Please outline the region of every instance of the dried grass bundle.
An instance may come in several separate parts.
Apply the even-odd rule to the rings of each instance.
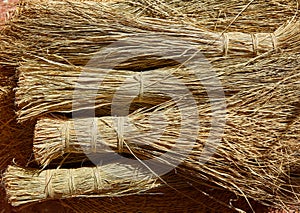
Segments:
[[[211,30],[218,31],[228,30],[232,31],[253,32],[271,32],[276,30],[281,25],[288,21],[292,17],[298,13],[299,5],[298,1],[275,0],[260,0],[254,1],[244,0],[240,1],[236,0],[220,1],[202,1],[192,0],[188,1],[174,0],[155,0],[153,1],[141,0],[135,1],[123,1],[111,4],[111,7],[113,7],[117,10],[127,11],[131,13],[135,13],[138,16],[149,16],[151,17],[184,21],[198,26],[205,27]]]
[[[84,167],[77,169],[58,169],[41,171],[25,169],[14,166],[9,166],[5,174],[3,179],[6,185],[6,189],[10,202],[13,206],[17,206],[37,201],[41,201],[46,199],[76,197],[111,197],[122,196],[132,194],[136,194],[144,192],[159,185],[156,179],[151,177],[151,173],[143,170],[143,169],[120,163],[113,163],[93,168]]]
[[[204,101],[208,101],[206,86],[212,86],[210,82],[206,82],[203,78],[211,75],[211,69],[207,68],[207,63],[201,59],[197,60],[196,64],[191,68],[183,68],[173,67],[159,68],[141,73],[128,70],[134,68],[145,69],[149,66],[147,62],[148,58],[141,58],[137,61],[127,63],[119,70],[108,71],[105,67],[115,59],[113,57],[105,61],[101,60],[101,65],[104,69],[96,67],[90,68],[63,64],[48,60],[30,60],[25,63],[19,68],[20,76],[16,93],[16,103],[19,109],[18,114],[20,121],[34,118],[41,115],[53,112],[71,112],[74,100],[79,99],[74,92],[75,89],[82,89],[79,100],[87,105],[77,106],[83,109],[87,106],[91,106],[94,100],[96,108],[110,105],[117,92],[119,99],[129,100],[135,99],[132,101],[152,105],[160,103],[169,99],[166,95],[172,91],[176,94],[184,96],[187,88],[193,92],[195,100],[200,104]],[[284,79],[290,70],[295,70],[299,66],[297,62],[298,56],[276,54],[265,58],[252,65],[229,66],[224,68],[216,69],[216,77],[221,81],[224,92],[227,96],[231,96],[243,90],[256,90],[272,85],[276,79]],[[166,64],[163,60],[151,61],[153,67]],[[86,72],[89,78],[78,81],[82,72]],[[103,80],[100,86],[100,90],[96,92],[99,80],[103,77]],[[119,86],[123,86],[124,92],[118,92]],[[152,43],[143,46],[151,48]],[[175,83],[181,81],[185,85]],[[90,95],[96,93],[96,98]],[[123,48],[126,49],[121,51],[127,51],[128,47]],[[137,96],[143,98],[133,99]],[[181,46],[177,45],[180,51]],[[282,70],[277,68],[282,66]],[[86,86],[86,84],[95,86]],[[189,53],[186,58],[190,57]],[[199,74],[202,79],[199,79]]]
[[[300,184],[297,178],[300,172],[299,145],[299,135],[300,124],[299,120],[300,76],[298,72],[300,67],[298,55],[285,55],[286,57],[269,58],[248,66],[242,70],[238,69],[232,72],[239,76],[241,72],[257,74],[261,72],[266,75],[255,79],[259,84],[254,87],[247,87],[231,96],[227,96],[227,120],[222,141],[218,146],[215,153],[206,164],[201,164],[203,148],[210,130],[209,122],[211,118],[209,102],[199,105],[200,127],[197,143],[193,148],[189,156],[178,169],[197,181],[197,178],[210,181],[241,196],[246,196],[267,205],[283,208],[287,208],[288,205],[299,205],[298,199],[300,194],[299,188]],[[97,151],[101,152],[91,139],[90,134],[85,140],[77,141],[74,132],[72,121],[52,120],[47,119],[39,121],[36,129],[34,147],[37,159],[47,165],[50,159],[69,152],[81,152],[91,153]],[[190,134],[189,128],[195,124],[192,123],[183,130],[181,125],[178,129],[180,122],[178,112],[169,106],[165,106],[160,109],[166,117],[173,121],[160,139],[155,140],[159,131],[153,131],[153,135],[147,135],[147,137],[139,137],[136,132],[124,127],[126,131],[123,136],[123,152],[132,153],[141,158],[153,158],[169,150],[174,144],[174,139],[178,138],[180,129],[187,139],[194,136]],[[101,141],[111,147],[110,152],[119,151],[119,136],[112,122],[113,118],[106,117],[97,119]],[[146,114],[140,111],[129,117],[134,125],[155,130],[160,129],[161,117],[157,117],[157,123],[147,123],[147,117],[153,117],[153,112]],[[158,159],[164,164],[170,165],[175,155],[171,152],[169,158]],[[189,148],[190,143],[178,143],[179,149]],[[79,136],[88,135],[85,131],[79,127]],[[100,144],[100,138],[93,138]],[[66,147],[66,137],[68,142]]]
[[[61,212],[81,212],[92,213],[100,211],[103,212],[155,212],[159,211],[164,212],[181,212],[184,210],[198,212],[213,212],[220,213],[224,212],[229,213],[234,213],[238,210],[247,212],[251,212],[251,208],[255,211],[266,209],[263,206],[251,201],[251,207],[249,205],[242,197],[229,205],[231,199],[237,199],[235,195],[227,191],[214,189],[207,187],[201,186],[195,183],[192,185],[185,179],[179,176],[174,172],[172,172],[163,178],[168,180],[168,184],[179,190],[177,191],[173,190],[168,186],[164,184],[150,190],[146,193],[134,195],[114,197],[86,198],[54,199],[49,199],[42,202],[36,202],[29,205],[22,205],[13,209],[21,213],[31,212],[35,212],[39,210]],[[210,195],[205,195],[206,192]]]
[[[197,94],[205,93],[205,89],[198,80],[195,80],[195,74],[188,69],[164,68],[142,73],[138,73],[133,71],[119,70],[112,71],[105,75],[107,71],[96,68],[87,68],[62,64],[32,60],[28,62],[19,68],[20,76],[16,93],[16,103],[19,109],[18,114],[19,121],[31,119],[52,112],[72,112],[73,109],[79,110],[91,107],[94,100],[93,95],[96,94],[95,108],[110,106],[114,99],[117,105],[127,105],[126,101],[132,100],[138,104],[143,104],[143,108],[147,105],[155,105],[166,101],[170,99],[170,91],[175,92],[177,97],[181,97],[185,96],[188,89],[181,83],[177,83],[180,81],[184,82],[193,91]],[[78,81],[78,78],[82,72],[86,72],[89,77],[85,77]],[[102,77],[102,72],[104,79],[98,91],[99,79]],[[71,104],[77,100],[84,104],[76,106]],[[209,75],[210,70],[206,70],[201,74]],[[207,95],[203,94],[203,101],[207,100]],[[123,86],[124,92],[118,89]],[[78,88],[79,94],[73,91]]]
[[[188,42],[193,42],[198,49],[199,47],[208,58],[221,59],[224,55],[237,56],[243,56],[238,59],[242,61],[256,54],[261,54],[276,49],[282,49],[288,51],[297,51],[299,48],[299,22],[292,21],[280,27],[276,31],[269,33],[258,33],[254,34],[244,33],[216,33],[205,30],[198,26],[196,27],[189,24],[167,19],[160,19],[142,16],[138,17],[116,10],[109,5],[98,2],[50,1],[48,2],[32,3],[26,0],[19,9],[17,14],[7,24],[1,36],[1,63],[8,65],[16,65],[23,58],[38,56],[57,56],[61,61],[71,63],[77,65],[84,65],[104,46],[121,39],[129,36],[157,34],[179,38]]]
[[[186,117],[184,120],[180,119],[180,112],[174,104],[163,104],[162,106],[156,107],[149,110],[138,110],[127,117],[112,117],[108,116],[94,119],[85,118],[76,120],[77,124],[72,120],[49,118],[40,119],[36,125],[34,141],[34,151],[36,160],[44,167],[50,164],[52,160],[60,157],[65,154],[71,153],[82,154],[86,154],[95,159],[97,155],[103,158],[100,154],[114,153],[129,154],[133,153],[138,157],[144,159],[156,157],[173,148],[172,153],[164,157],[163,161],[170,166],[176,167],[176,163],[183,157],[184,153],[180,150],[191,150],[195,144],[191,142],[195,136],[191,135],[193,129],[192,118]],[[78,154],[77,162],[83,160]],[[196,109],[191,107],[184,111],[192,110]],[[202,123],[208,126],[208,122],[203,121]],[[185,129],[180,128],[185,126]]]

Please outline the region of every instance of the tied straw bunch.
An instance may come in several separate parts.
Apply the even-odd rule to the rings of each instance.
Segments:
[[[192,91],[198,104],[199,121],[201,128],[197,137],[197,142],[190,155],[179,168],[185,174],[195,174],[194,181],[208,180],[239,195],[254,199],[267,205],[287,208],[287,205],[298,205],[299,183],[296,178],[299,172],[299,155],[297,151],[297,144],[299,137],[299,75],[297,71],[299,67],[299,22],[296,18],[271,33],[216,33],[201,28],[193,23],[188,25],[175,19],[141,16],[130,16],[113,9],[109,5],[92,2],[81,3],[77,2],[63,2],[53,1],[33,4],[25,1],[20,10],[10,21],[5,28],[2,41],[1,64],[14,67],[18,66],[19,80],[16,96],[16,102],[19,109],[18,113],[20,121],[36,118],[47,113],[58,112],[72,112],[72,99],[77,80],[83,70],[91,76],[96,77],[110,69],[110,64],[121,59],[112,57],[99,67],[84,67],[89,60],[96,57],[98,53],[103,47],[124,38],[136,37],[135,43],[128,47],[126,52],[134,50],[147,42],[147,38],[157,35],[180,38],[183,42],[178,42],[174,39],[169,40],[175,48],[168,52],[168,57],[153,58],[146,56],[122,63],[106,76],[97,94],[96,107],[102,107],[110,104],[117,89],[128,76],[133,76],[142,71],[142,79],[133,77],[128,88],[140,88],[141,82],[157,82],[165,87],[167,91],[174,88],[173,81],[167,77],[174,74]],[[201,60],[197,60],[199,64],[192,64],[193,72],[186,68],[179,66],[175,61],[180,58],[189,59],[192,54],[181,55],[185,42],[202,51],[215,68],[216,74],[222,83],[226,97],[228,117],[221,142],[212,158],[205,164],[200,164],[199,159],[210,130],[209,123],[212,119],[210,104],[205,89],[205,83],[211,83],[195,79],[195,72],[208,77],[209,70],[197,68],[206,63]],[[76,152],[84,152],[77,147],[87,147],[94,151],[88,140],[78,143],[73,136],[72,121],[41,119],[36,127],[34,149],[37,159],[44,167],[60,154]],[[143,147],[135,144],[134,132],[125,132],[121,143],[111,123],[112,118],[104,117],[94,121],[99,124],[99,132],[103,131],[107,139],[106,143],[114,149],[119,149],[118,144],[127,144],[124,151],[140,158],[150,158],[169,150],[178,134],[178,121],[170,125],[161,140],[151,140],[150,147]],[[156,105],[169,100],[152,87],[146,85],[145,89],[137,91],[141,97],[137,100],[143,104]],[[171,103],[159,108],[171,120],[178,118],[178,113]],[[11,177],[19,173],[22,178],[23,170],[8,170],[6,182],[9,187],[21,180]],[[131,116],[138,118],[132,121],[137,125],[144,125],[142,118],[147,116],[148,111],[138,111]],[[160,55],[160,51],[145,45],[155,55]],[[132,99],[134,95],[125,93],[122,98]],[[140,0],[138,5],[141,9],[148,4]],[[9,190],[10,197],[15,197],[16,190]],[[119,48],[117,52],[126,53],[125,48]],[[67,145],[62,142],[62,138],[68,138]],[[162,76],[164,81],[160,82],[157,78]],[[183,90],[179,88],[177,93],[182,94]],[[191,145],[182,143],[182,148]],[[18,37],[27,34],[26,39]],[[188,137],[187,128],[183,133]],[[162,158],[161,163],[169,164]],[[161,48],[169,47],[162,43]],[[274,54],[280,49],[283,53]],[[183,106],[188,110],[190,106]]]
[[[155,187],[159,186],[152,174],[143,168],[138,168],[131,165],[116,162],[109,164],[91,168],[89,167],[84,167],[76,169],[50,169],[42,171],[25,169],[14,166],[9,166],[4,179],[7,183],[7,192],[10,196],[9,198],[13,206],[17,206],[31,202],[45,200],[45,199],[79,197],[112,197],[123,196],[133,194],[138,194]]]
[[[286,51],[297,51],[299,48],[299,22],[289,20],[289,24],[284,24],[272,32],[262,33],[250,33],[234,32],[224,33],[212,32],[198,26],[189,25],[185,23],[174,20],[153,18],[145,16],[137,17],[111,8],[110,5],[96,2],[84,2],[86,3],[65,1],[61,2],[55,1],[40,3],[34,2],[30,3],[25,1],[23,6],[16,13],[5,27],[1,39],[1,49],[3,50],[1,64],[14,66],[18,65],[20,61],[20,57],[27,59],[36,56],[41,56],[56,57],[55,60],[76,65],[84,65],[98,52],[105,46],[128,36],[157,35],[171,36],[188,42],[192,42],[212,61],[225,57],[235,57],[240,56],[238,62],[246,61],[255,54],[261,54],[273,50],[283,49]],[[232,59],[223,66],[229,65]],[[20,35],[28,35],[21,38]]]

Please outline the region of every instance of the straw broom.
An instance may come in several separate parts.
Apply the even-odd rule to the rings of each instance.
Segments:
[[[112,163],[93,168],[85,167],[77,169],[63,169],[45,170],[40,172],[36,170],[25,169],[15,166],[9,166],[3,178],[10,203],[14,206],[18,206],[24,204],[37,201],[41,201],[46,199],[76,197],[111,197],[122,196],[132,194],[137,194],[159,186],[159,183],[156,183],[156,179],[151,177],[151,174],[147,171],[143,171],[143,169],[120,163]]]
[[[1,36],[1,64],[16,66],[21,58],[27,58],[31,56],[51,56],[55,55],[62,59],[59,61],[68,62],[77,65],[82,65],[87,63],[101,48],[118,40],[129,36],[144,35],[148,35],[154,33],[167,36],[173,36],[190,42],[194,42],[196,47],[202,50],[207,58],[221,58],[225,55],[234,56],[240,56],[240,60],[251,57],[257,54],[261,54],[276,49],[282,49],[288,51],[296,51],[299,47],[299,23],[291,22],[280,27],[272,33],[259,33],[255,34],[243,33],[230,33],[226,34],[210,32],[201,28],[177,21],[145,17],[139,17],[133,16],[126,13],[123,14],[115,10],[106,4],[95,2],[65,2],[56,1],[36,3],[32,3],[25,1],[18,11],[19,11],[7,24]],[[22,35],[28,35],[21,38]]]
[[[300,80],[298,71],[299,67],[299,58],[291,56],[289,61],[282,59],[273,60],[273,64],[269,69],[275,78],[271,79],[268,75],[259,79],[263,83],[260,87],[242,90],[236,94],[227,98],[227,119],[224,136],[213,157],[209,159],[207,163],[202,166],[199,162],[204,144],[210,129],[206,121],[210,120],[209,103],[198,106],[200,115],[207,116],[200,118],[200,128],[197,143],[189,156],[179,168],[183,172],[205,180],[209,180],[214,183],[239,195],[248,197],[265,204],[280,207],[287,207],[284,205],[297,205],[299,196],[299,182],[293,177],[299,175],[299,155],[298,151],[299,131],[299,114]],[[85,141],[77,141],[72,128],[72,121],[53,120],[45,119],[38,122],[35,134],[34,150],[38,160],[47,165],[51,158],[70,152],[84,152],[77,147],[83,148],[86,153],[93,151],[89,138]],[[147,138],[138,138],[136,132],[128,130],[124,136],[124,140],[128,146],[126,151],[126,145],[124,152],[131,150],[135,155],[148,158],[157,157],[158,153],[166,152],[174,143],[173,137],[178,135],[175,122],[174,127],[166,131],[160,140],[151,140],[152,136],[149,136],[150,145]],[[111,152],[118,150],[118,135],[114,127],[102,125],[104,120],[110,124],[113,118],[98,118],[97,121],[99,126],[98,130],[102,137],[104,136],[103,142],[112,148]],[[179,117],[176,112],[165,106],[162,111],[166,110],[165,115],[173,120]],[[265,62],[261,62],[252,66],[252,70],[261,70]],[[68,133],[68,149],[66,149],[64,142],[66,132]],[[138,126],[145,121],[139,119],[131,121]],[[277,66],[283,61],[287,61],[284,67]],[[158,121],[152,129],[160,129]],[[188,129],[184,129],[183,133],[190,137]],[[179,146],[187,148],[191,144],[179,144]],[[281,78],[277,74],[286,69]],[[143,148],[143,143],[153,148]],[[168,159],[172,163],[173,152]],[[161,163],[169,164],[163,158]],[[86,132],[79,130],[83,136]],[[67,125],[70,129],[66,131]],[[102,150],[95,150],[101,153]]]

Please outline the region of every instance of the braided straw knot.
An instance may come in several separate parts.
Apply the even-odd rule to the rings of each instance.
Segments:
[[[223,52],[224,56],[227,56],[230,49],[234,49],[238,47],[242,47],[247,48],[256,55],[259,55],[261,51],[265,52],[271,50],[275,50],[275,52],[278,48],[278,42],[275,34],[273,33],[256,33],[250,34],[234,32],[231,32],[227,33],[223,33],[222,36],[222,40]]]

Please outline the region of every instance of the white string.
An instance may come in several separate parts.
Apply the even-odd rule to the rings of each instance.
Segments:
[[[123,116],[118,116],[120,117],[116,117],[117,121],[117,128],[118,144],[118,152],[121,153],[123,152],[124,146],[124,129],[125,117]]]
[[[91,137],[92,137],[91,140],[91,149],[93,153],[96,153],[97,151],[97,142],[98,126],[98,118],[94,117],[93,120],[92,124],[93,123],[91,134],[92,134]]]

